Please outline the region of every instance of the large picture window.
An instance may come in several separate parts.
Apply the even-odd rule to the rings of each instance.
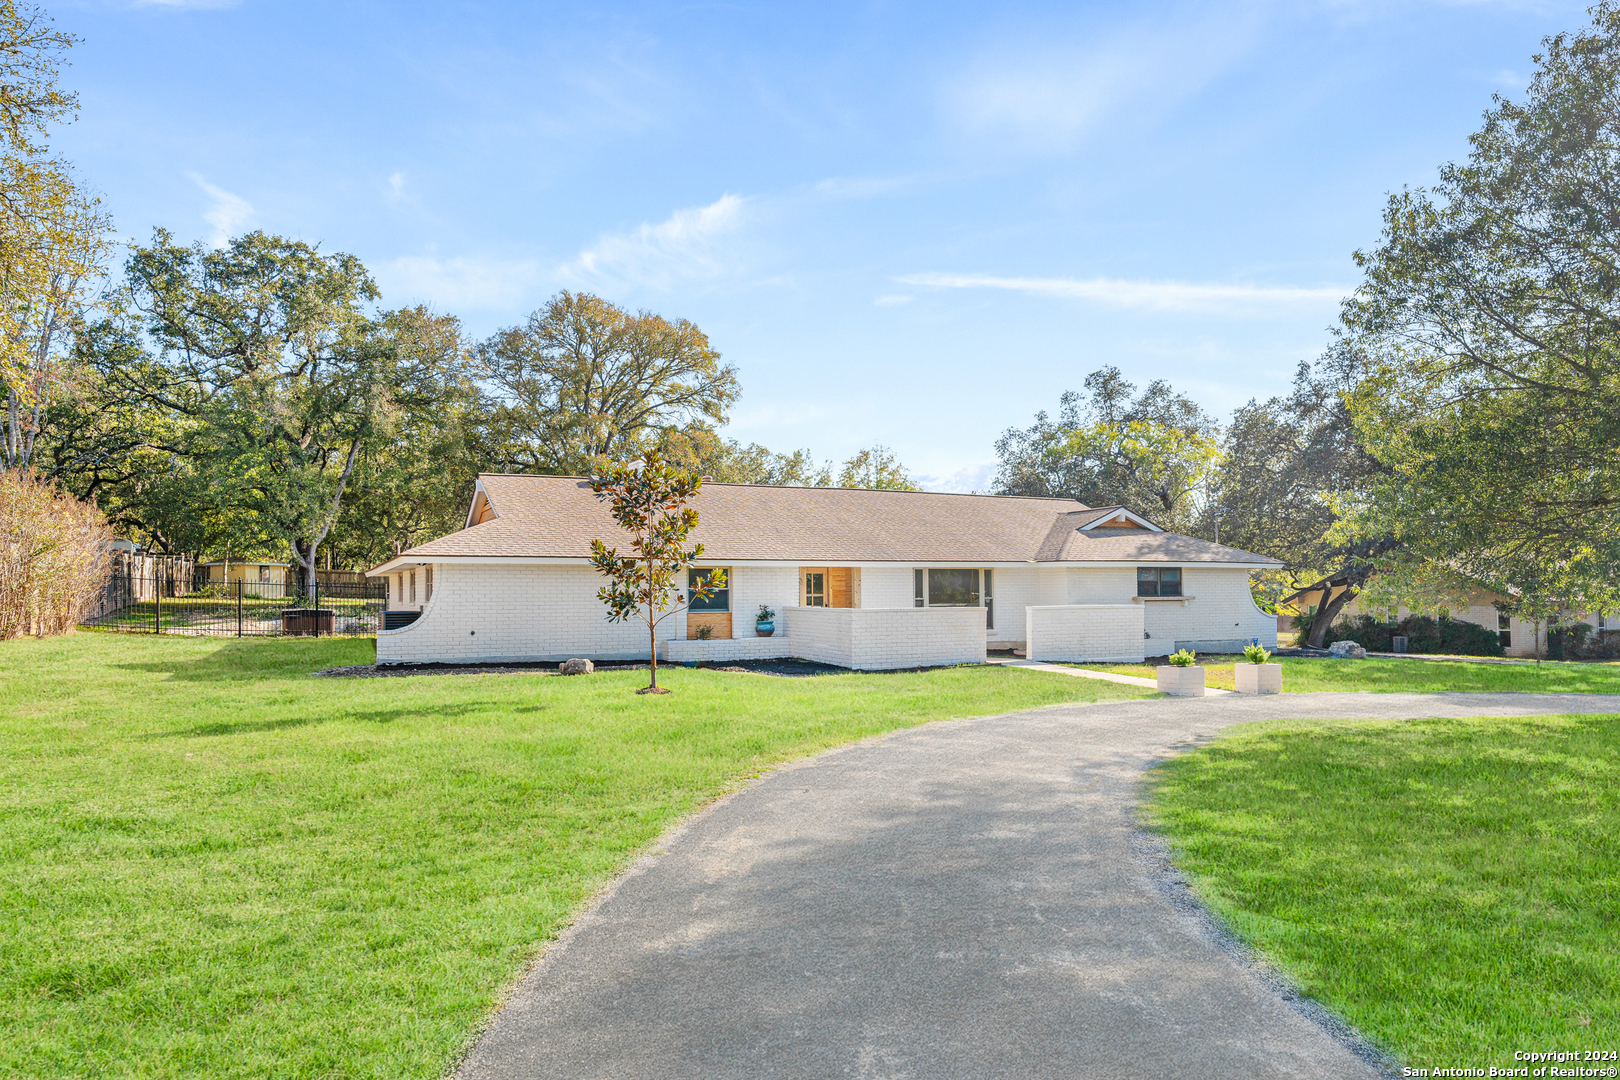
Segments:
[[[980,572],[976,569],[929,569],[928,574],[928,606],[966,606],[977,607],[980,603]]]
[[[689,583],[688,606],[691,611],[729,612],[729,578],[726,587],[722,587],[705,598],[695,598],[692,591],[707,585],[720,570],[710,568],[689,570]]]
[[[1180,568],[1138,568],[1137,597],[1182,597],[1182,572]]]

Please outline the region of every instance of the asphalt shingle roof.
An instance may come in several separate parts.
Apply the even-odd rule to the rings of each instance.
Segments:
[[[1076,530],[1116,509],[1093,509],[1073,500],[833,488],[779,487],[706,483],[692,503],[701,516],[693,538],[705,546],[704,561],[786,561],[822,565],[874,562],[995,563],[1037,561],[1144,561],[1270,563],[1274,560],[1184,536],[1131,529]],[[480,477],[495,518],[403,552],[401,557],[427,561],[437,557],[587,558],[594,537],[624,549],[628,541],[584,479],[573,477],[491,474]]]

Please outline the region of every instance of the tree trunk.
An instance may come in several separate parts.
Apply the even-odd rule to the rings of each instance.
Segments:
[[[656,622],[649,620],[650,650],[650,679],[649,690],[658,691],[657,674],[656,635]]]
[[[1355,597],[1357,591],[1347,587],[1336,597],[1330,600],[1321,607],[1313,619],[1307,643],[1310,647],[1318,649],[1324,648],[1325,638],[1338,614],[1347,603]],[[1331,593],[1331,585],[1326,587]]]

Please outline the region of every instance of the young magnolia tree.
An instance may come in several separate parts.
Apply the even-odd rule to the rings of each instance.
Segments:
[[[648,451],[641,466],[615,465],[603,476],[594,477],[590,483],[599,500],[608,501],[615,521],[630,536],[633,554],[622,555],[599,539],[593,540],[591,562],[610,582],[597,595],[608,606],[610,622],[641,620],[649,630],[651,683],[637,693],[669,693],[657,685],[656,629],[659,623],[687,606],[689,599],[707,599],[726,586],[725,572],[716,571],[687,594],[681,587],[681,576],[702,557],[703,545],[686,548],[687,538],[700,519],[697,510],[686,504],[702,489],[699,475],[671,468],[656,452]]]

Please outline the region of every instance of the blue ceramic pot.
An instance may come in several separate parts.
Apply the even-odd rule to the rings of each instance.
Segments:
[[[774,631],[774,621],[760,621],[756,623],[756,635],[763,637],[769,637],[773,635]]]

